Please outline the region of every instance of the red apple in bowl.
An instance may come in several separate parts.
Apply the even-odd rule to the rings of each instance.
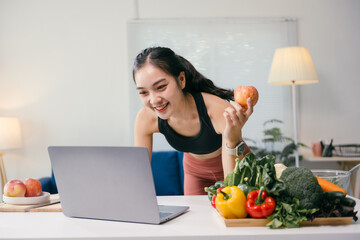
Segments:
[[[30,178],[26,178],[28,179],[25,179],[24,183],[26,187],[26,190],[25,197],[36,197],[41,195],[42,191],[42,186],[40,181],[35,179]]]
[[[3,191],[3,194],[8,197],[24,197],[26,192],[26,187],[24,183],[22,181],[18,180],[11,180],[5,184]]]
[[[234,93],[234,97],[235,101],[245,109],[247,109],[248,108],[247,103],[247,99],[250,98],[253,106],[255,106],[258,100],[258,92],[256,88],[252,86],[239,86],[235,89]]]

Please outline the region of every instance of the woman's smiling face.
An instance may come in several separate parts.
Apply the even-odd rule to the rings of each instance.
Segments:
[[[168,74],[159,68],[147,63],[136,72],[135,77],[135,81],[139,95],[144,106],[148,107],[154,111],[160,118],[164,119],[168,119],[175,111],[177,103],[184,97],[182,90],[185,86],[185,80],[183,72],[179,75],[179,83],[173,76]]]

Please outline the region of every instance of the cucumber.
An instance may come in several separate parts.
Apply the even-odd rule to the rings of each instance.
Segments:
[[[329,200],[334,201],[338,199],[339,200],[343,199],[344,197],[345,199],[345,194],[343,192],[337,191],[329,191],[331,192],[326,192],[324,193],[324,197]]]
[[[346,198],[342,198],[340,202],[342,205],[349,207],[355,207],[356,203],[355,200],[351,199],[352,198],[344,197]]]

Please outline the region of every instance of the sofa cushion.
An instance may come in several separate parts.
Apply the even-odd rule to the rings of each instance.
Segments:
[[[184,193],[184,176],[183,161],[183,152],[179,152],[178,150],[177,155],[178,153],[179,170],[180,170],[179,173],[181,186],[182,194]]]
[[[47,192],[49,192],[51,194],[57,194],[58,192],[55,180],[53,170],[52,173],[51,177],[45,177],[38,179],[41,183],[42,185],[42,191]]]
[[[183,179],[184,177],[182,164],[183,154],[182,152],[174,151],[159,151],[157,152],[153,152],[151,165],[152,167],[156,193],[158,196],[167,195],[184,195],[183,188]]]

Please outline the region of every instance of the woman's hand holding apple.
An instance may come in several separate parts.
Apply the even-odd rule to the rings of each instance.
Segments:
[[[236,146],[242,139],[242,134],[241,130],[252,113],[253,111],[253,107],[257,103],[258,99],[258,92],[256,88],[252,86],[238,86],[234,92],[234,96],[235,102],[231,102],[232,107],[225,108],[224,116],[226,121],[226,126],[224,131],[224,135],[228,145],[228,147],[232,148]]]
[[[258,92],[256,88],[252,86],[239,86],[235,89],[234,93],[234,97],[235,101],[239,104],[245,109],[246,109],[248,108],[247,101],[249,97],[251,100],[252,106],[255,106],[258,100],[259,94],[258,96]]]

